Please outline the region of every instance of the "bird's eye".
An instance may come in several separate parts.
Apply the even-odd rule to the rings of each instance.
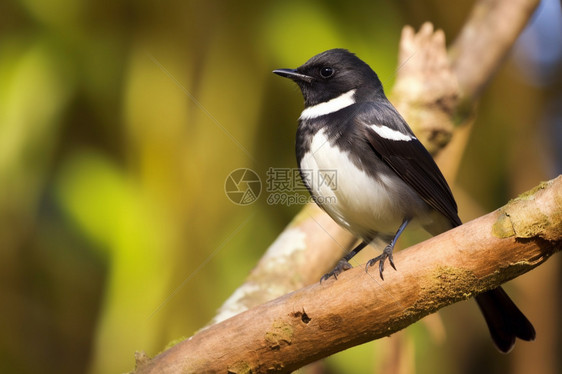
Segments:
[[[331,77],[334,73],[334,69],[330,67],[322,67],[320,70],[320,74],[323,78],[327,78]]]

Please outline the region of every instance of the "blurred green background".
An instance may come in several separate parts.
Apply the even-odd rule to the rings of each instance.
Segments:
[[[347,47],[373,66],[388,90],[394,82],[400,29],[407,24],[417,27],[430,20],[453,41],[472,7],[472,1],[449,2],[444,0],[370,1],[130,1],[8,0],[0,4],[0,373],[117,373],[133,370],[136,349],[155,356],[171,340],[192,334],[212,318],[215,311],[234,290],[301,206],[269,205],[264,194],[248,207],[235,205],[225,196],[224,183],[231,170],[250,167],[265,181],[269,167],[295,168],[294,136],[303,101],[297,87],[271,73],[274,68],[296,67],[315,54],[332,47]],[[562,81],[559,1],[548,0],[555,10],[538,12],[555,20],[534,22],[492,82],[479,104],[478,115],[454,188],[464,220],[495,209],[514,196],[560,173],[562,126]],[[433,373],[514,372],[560,373],[560,256],[506,286],[537,328],[537,342],[519,344],[509,357],[496,353],[474,303],[464,302],[441,311],[444,328],[435,316],[391,337],[332,356],[323,366],[326,373],[388,372],[388,347],[402,343],[404,353],[396,358],[407,372]]]

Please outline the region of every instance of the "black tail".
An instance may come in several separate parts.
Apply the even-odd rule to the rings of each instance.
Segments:
[[[507,353],[513,348],[516,338],[528,341],[534,340],[536,335],[534,327],[518,308],[501,287],[496,288],[479,295],[475,298],[483,314],[494,342],[498,349],[502,352]]]

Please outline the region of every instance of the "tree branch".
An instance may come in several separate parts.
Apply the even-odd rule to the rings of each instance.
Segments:
[[[539,0],[481,0],[476,3],[468,20],[465,24],[460,34],[451,47],[449,51],[453,69],[457,77],[462,94],[463,101],[470,104],[478,97],[495,72],[502,63],[512,46],[539,4]]]
[[[139,366],[136,373],[249,372],[289,372],[328,355],[368,341],[390,335],[443,307],[493,288],[530,270],[542,263],[562,247],[562,175],[553,180],[542,184],[493,212],[394,255],[398,270],[386,269],[384,282],[379,279],[376,271],[365,272],[365,268],[357,267],[342,274],[337,281],[317,283],[256,307],[204,330]]]

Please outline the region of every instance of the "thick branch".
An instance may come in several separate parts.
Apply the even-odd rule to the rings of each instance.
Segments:
[[[562,248],[562,175],[512,201],[498,210],[396,254],[394,259],[399,271],[386,269],[384,282],[379,279],[376,271],[367,272],[360,266],[343,273],[338,280],[315,284],[256,307],[200,332],[138,367],[137,373],[248,372],[288,372],[328,355],[371,340],[390,335],[445,306],[491,289],[536,267]]]

